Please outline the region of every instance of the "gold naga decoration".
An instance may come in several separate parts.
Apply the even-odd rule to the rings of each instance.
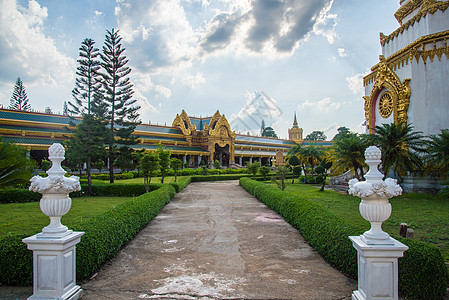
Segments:
[[[378,65],[376,65],[375,82],[372,90],[370,96],[364,96],[365,101],[364,106],[365,112],[365,116],[370,133],[374,133],[374,124],[373,115],[375,107],[373,101],[379,105],[379,112],[382,117],[387,118],[393,113],[394,121],[397,125],[400,122],[407,122],[408,117],[407,113],[410,102],[411,91],[409,86],[410,78],[405,78],[401,84],[399,77],[390,69],[384,56],[380,55],[380,61]],[[387,91],[380,95],[381,91],[385,89]]]

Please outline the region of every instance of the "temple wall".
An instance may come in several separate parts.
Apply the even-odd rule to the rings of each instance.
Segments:
[[[382,47],[382,54],[387,58],[396,52],[402,49],[418,39],[420,37],[444,31],[448,30],[449,26],[449,8],[444,12],[438,9],[433,15],[429,13],[425,16],[427,17],[422,18],[417,22],[403,31],[403,33],[399,33],[397,37],[395,37],[387,43]]]

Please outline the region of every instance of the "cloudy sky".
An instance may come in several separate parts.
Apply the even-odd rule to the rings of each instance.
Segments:
[[[61,112],[65,101],[71,101],[80,44],[87,37],[94,39],[98,48],[103,46],[106,30],[119,29],[132,72],[131,79],[134,84],[135,97],[141,106],[140,116],[143,123],[171,125],[174,117],[184,109],[191,116],[212,116],[217,109],[226,116],[236,131],[257,133],[262,118],[267,126],[272,126],[281,138],[287,138],[287,129],[292,125],[294,111],[305,135],[315,130],[324,130],[329,139],[333,137],[338,127],[345,126],[362,133],[364,119],[362,78],[377,61],[380,53],[379,32],[389,34],[399,26],[393,15],[399,6],[399,0],[130,0],[45,0],[0,0],[0,103],[8,107],[16,78],[21,78],[26,88],[30,104],[34,109],[42,111],[49,106],[53,112]]]

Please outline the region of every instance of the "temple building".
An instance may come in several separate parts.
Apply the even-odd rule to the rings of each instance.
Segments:
[[[364,105],[367,131],[373,133],[376,125],[391,123],[407,122],[413,126],[415,131],[420,131],[427,135],[440,133],[440,129],[449,128],[449,48],[448,44],[449,36],[449,1],[423,0],[400,0],[400,7],[395,14],[399,27],[393,32],[386,36],[380,32],[380,40],[382,51],[378,64],[372,67],[371,73],[364,77],[365,99]]]
[[[161,145],[172,152],[172,156],[180,159],[190,167],[198,167],[202,160],[210,167],[216,159],[224,167],[232,167],[236,168],[243,167],[245,163],[258,161],[263,165],[274,165],[276,155],[279,151],[285,157],[289,149],[298,144],[306,145],[317,144],[324,146],[332,146],[332,141],[303,141],[302,136],[302,130],[298,125],[295,113],[293,126],[289,131],[289,140],[274,138],[237,134],[231,127],[225,116],[218,111],[211,117],[191,117],[183,110],[181,114],[177,114],[171,126],[164,126],[148,124],[139,124],[133,133],[139,136],[140,143],[132,146],[136,150],[144,149],[155,150]],[[46,155],[48,147],[53,143],[57,142],[61,143],[69,138],[71,131],[69,124],[70,119],[68,116],[35,112],[10,110],[11,109],[0,108],[0,135],[4,140],[20,145],[28,150],[31,157],[39,161]],[[75,117],[75,123],[81,122],[81,118]]]

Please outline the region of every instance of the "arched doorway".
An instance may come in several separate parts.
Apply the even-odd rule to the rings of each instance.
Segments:
[[[230,163],[230,157],[229,144],[227,144],[223,147],[221,147],[216,143],[215,142],[214,161],[218,160],[219,161],[221,166],[224,167],[229,167]]]

